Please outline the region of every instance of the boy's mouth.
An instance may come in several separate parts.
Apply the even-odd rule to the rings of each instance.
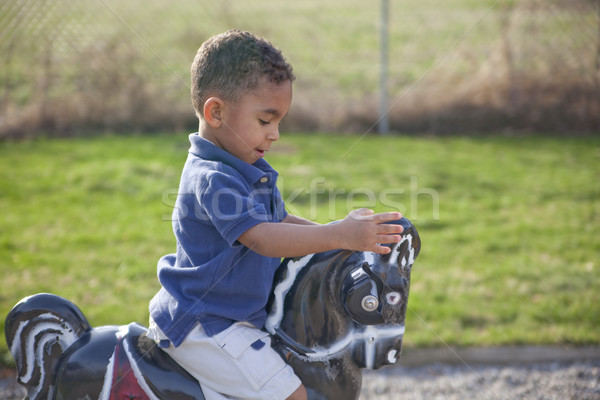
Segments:
[[[260,149],[255,149],[255,154],[259,157],[263,158],[266,152],[266,150]]]

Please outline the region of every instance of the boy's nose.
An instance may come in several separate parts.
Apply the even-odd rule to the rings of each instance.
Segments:
[[[269,132],[268,137],[269,140],[276,141],[279,139],[280,135],[279,130],[279,126],[275,126],[274,129]]]

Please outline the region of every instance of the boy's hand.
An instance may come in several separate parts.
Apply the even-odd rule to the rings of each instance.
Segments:
[[[363,208],[349,213],[344,219],[334,226],[338,229],[337,233],[341,244],[341,248],[358,251],[369,251],[381,254],[387,254],[392,250],[388,247],[380,245],[382,244],[397,243],[402,239],[403,226],[394,224],[383,224],[386,222],[401,219],[402,215],[397,212],[391,212],[376,214],[371,210]]]

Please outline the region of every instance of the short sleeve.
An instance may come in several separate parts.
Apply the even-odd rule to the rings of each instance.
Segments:
[[[202,208],[213,225],[229,245],[233,246],[239,237],[249,229],[260,223],[269,222],[269,218],[264,204],[259,199],[254,190],[236,176],[220,172],[214,172],[207,176],[202,186],[198,189],[197,196]]]
[[[285,210],[285,205],[281,195],[276,185],[273,190],[275,191],[274,202],[275,200],[275,214],[278,221],[282,221],[287,217],[288,213],[286,209]]]

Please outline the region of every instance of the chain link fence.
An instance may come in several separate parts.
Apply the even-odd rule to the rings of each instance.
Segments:
[[[189,98],[189,67],[199,45],[210,36],[230,28],[247,29],[266,37],[282,50],[296,71],[295,98],[284,129],[299,131],[371,132],[378,121],[379,51],[379,3],[349,0],[286,2],[271,0],[250,1],[132,0],[4,0],[0,1],[0,138],[78,135],[98,132],[165,131],[195,131],[197,124]],[[542,131],[576,135],[600,132],[600,0],[445,0],[390,0],[389,23],[389,113],[391,129],[398,132],[465,133]]]

